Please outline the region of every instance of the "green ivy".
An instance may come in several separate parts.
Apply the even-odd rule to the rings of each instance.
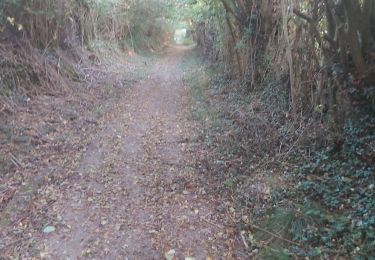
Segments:
[[[321,225],[306,225],[298,239],[310,245],[323,248],[328,252],[338,248],[348,257],[356,259],[367,259],[375,254],[375,156],[374,152],[375,136],[375,119],[370,115],[355,120],[348,120],[343,129],[343,137],[340,144],[334,145],[315,155],[314,160],[301,167],[300,180],[297,191],[304,195],[304,202],[308,205],[313,202],[318,203],[326,210],[312,209],[305,212],[305,216],[314,219],[316,224],[317,220]],[[302,255],[309,256],[305,251]]]

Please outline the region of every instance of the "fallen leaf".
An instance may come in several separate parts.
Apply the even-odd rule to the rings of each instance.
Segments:
[[[174,257],[175,253],[176,253],[174,249],[169,250],[166,254],[165,252],[165,256],[166,260],[172,260]]]
[[[51,233],[55,231],[57,229],[53,226],[48,226],[43,229],[43,233]]]
[[[121,224],[116,224],[115,227],[116,230],[119,231],[122,229],[123,225]]]

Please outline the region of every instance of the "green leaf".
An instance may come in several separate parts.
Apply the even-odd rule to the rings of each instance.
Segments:
[[[321,253],[321,249],[319,248],[315,248],[311,250],[309,254],[309,256],[315,257],[320,255]]]
[[[55,231],[57,229],[53,226],[47,226],[43,229],[43,233],[51,233]]]
[[[343,176],[342,179],[343,182],[348,183],[352,182],[352,179],[348,177]]]

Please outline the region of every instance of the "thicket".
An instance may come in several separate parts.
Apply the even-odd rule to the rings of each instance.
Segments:
[[[244,185],[243,175],[254,177],[257,171],[276,172],[284,179],[284,185],[274,185],[268,207],[262,207],[264,227],[290,241],[289,243],[263,233],[263,240],[267,240],[268,249],[263,251],[265,257],[272,259],[296,255],[308,257],[345,257],[359,259],[367,259],[375,255],[375,207],[374,203],[375,123],[373,119],[375,112],[375,0],[321,0],[317,1],[273,0],[223,0],[217,1],[205,0],[187,1],[198,44],[207,59],[227,73],[212,82],[214,92],[220,88],[226,105],[220,113],[223,130],[215,128],[218,133],[214,137],[229,167],[226,171],[235,172],[229,180],[242,206],[254,209],[251,187]],[[220,132],[225,140],[216,138]],[[257,244],[249,238],[249,244]]]
[[[104,1],[98,0],[79,0],[61,1],[39,0],[26,1],[24,0],[5,0],[0,3],[0,19],[2,38],[6,38],[20,36],[26,37],[30,42],[34,46],[42,48],[59,46],[65,48],[77,43],[84,45],[95,39],[108,40],[122,40],[134,38],[149,37],[153,36],[152,41],[163,38],[169,33],[165,15],[167,4],[160,3],[159,1],[147,1],[143,0],[139,1],[113,0]],[[142,44],[143,39],[139,39],[141,42],[134,41],[132,44]]]
[[[95,47],[105,45],[114,45],[124,51],[156,50],[165,45],[171,36],[170,21],[167,15],[169,6],[167,2],[162,2],[154,0],[142,0],[138,1],[126,0],[72,0],[66,1],[36,0],[2,0],[0,4],[0,94],[8,96],[17,89],[27,96],[42,89],[41,85],[60,87],[64,85],[60,76],[61,72],[65,70],[65,76],[74,80],[79,79],[79,72],[74,67],[74,63],[84,60],[81,50],[93,51],[92,55],[95,61]],[[74,60],[73,64],[63,59],[61,54],[56,53],[61,50],[66,51],[68,56],[72,56]]]

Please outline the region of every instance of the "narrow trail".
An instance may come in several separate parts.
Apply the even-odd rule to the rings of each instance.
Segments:
[[[149,76],[132,87],[119,101],[114,110],[112,119],[89,146],[82,159],[76,175],[67,188],[63,190],[51,209],[51,213],[55,214],[61,223],[54,232],[44,236],[41,242],[47,256],[53,259],[164,259],[167,252],[176,259],[191,257],[198,259],[232,259],[235,241],[231,232],[220,223],[221,218],[218,214],[214,196],[207,195],[204,188],[197,179],[199,168],[196,154],[200,152],[193,141],[195,128],[194,123],[189,120],[189,92],[183,81],[183,72],[180,66],[183,56],[190,50],[185,47],[168,48],[164,56],[152,63]]]

